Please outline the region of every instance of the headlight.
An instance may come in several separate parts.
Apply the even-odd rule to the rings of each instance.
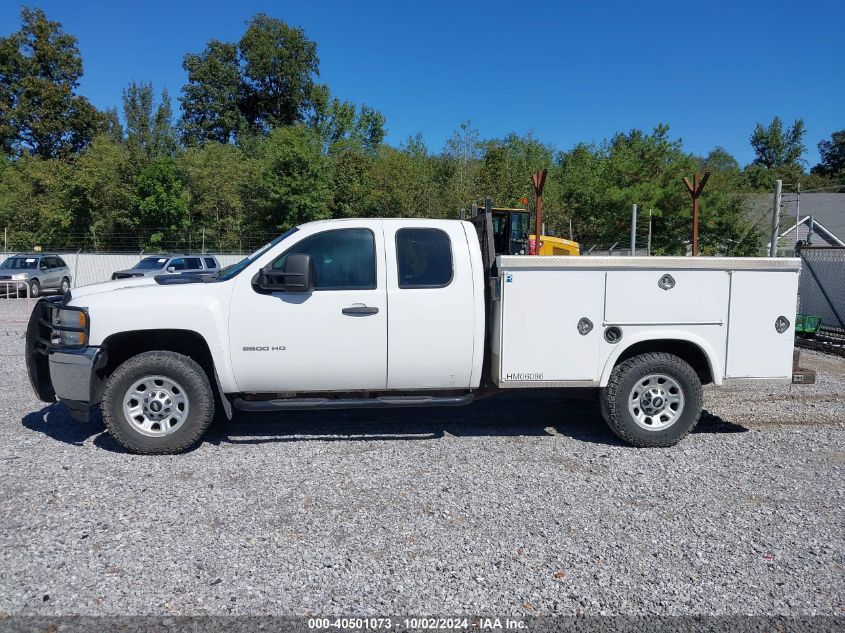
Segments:
[[[52,322],[54,327],[51,338],[53,344],[62,347],[79,348],[86,347],[88,340],[89,323],[87,313],[78,309],[70,309],[56,308],[53,312]]]
[[[20,273],[14,274],[10,277],[14,280],[24,280],[28,279],[28,273],[23,272],[25,273]]]

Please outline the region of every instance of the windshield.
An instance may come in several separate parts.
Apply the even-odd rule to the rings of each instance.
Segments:
[[[220,270],[220,271],[205,279],[225,281],[232,278],[238,274],[251,263],[270,249],[297,231],[298,229],[295,227],[280,235],[270,242],[245,258]]]
[[[37,258],[11,257],[4,261],[0,267],[4,269],[33,269],[37,268]]]
[[[148,257],[143,259],[134,266],[133,269],[146,270],[162,269],[168,260],[168,257]]]

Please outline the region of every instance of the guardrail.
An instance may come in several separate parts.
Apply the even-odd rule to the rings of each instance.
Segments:
[[[0,281],[0,330],[7,334],[15,334],[24,335],[28,320],[33,308],[34,301],[30,294],[30,288],[28,283],[24,281]]]

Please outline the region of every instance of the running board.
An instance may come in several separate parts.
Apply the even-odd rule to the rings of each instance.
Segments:
[[[474,394],[466,394],[461,396],[389,396],[374,398],[344,399],[320,398],[298,398],[267,400],[246,400],[238,398],[234,399],[232,403],[237,410],[258,412],[265,411],[335,409],[376,408],[429,407],[463,406],[472,403],[474,399]]]

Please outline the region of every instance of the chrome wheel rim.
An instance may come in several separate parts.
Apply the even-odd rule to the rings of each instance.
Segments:
[[[665,374],[652,374],[639,379],[629,392],[628,403],[629,411],[636,424],[643,429],[650,431],[660,431],[672,426],[681,416],[684,406],[683,390],[675,379]]]
[[[143,435],[150,437],[162,437],[176,432],[184,423],[189,412],[189,401],[186,393],[182,386],[171,378],[160,375],[149,375],[134,381],[125,393],[123,400],[123,412],[133,429]]]

